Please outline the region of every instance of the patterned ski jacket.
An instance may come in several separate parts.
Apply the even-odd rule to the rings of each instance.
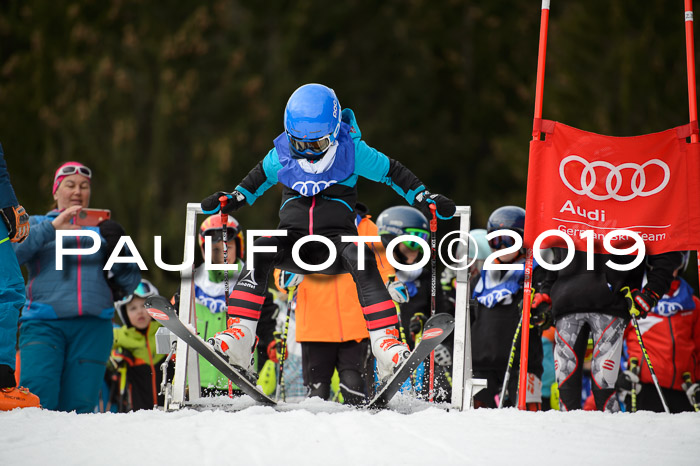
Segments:
[[[107,282],[103,268],[108,258],[106,240],[101,237],[101,247],[96,253],[89,255],[64,255],[62,270],[56,270],[56,231],[51,222],[60,214],[56,209],[43,216],[30,216],[31,233],[24,242],[12,244],[20,265],[26,264],[28,269],[27,303],[22,313],[21,320],[47,320],[73,318],[84,316],[93,316],[110,320],[114,313],[114,301],[111,289]],[[111,270],[114,274],[114,280],[123,290],[134,290],[139,284],[141,277],[138,265],[131,263],[115,263]],[[92,238],[84,236],[70,236],[64,238],[64,249],[90,248],[93,244]],[[81,227],[94,231],[99,234],[99,227]]]
[[[420,180],[406,167],[366,144],[361,138],[361,133],[352,110],[345,108],[342,112],[342,123],[334,154],[326,154],[327,169],[318,173],[308,173],[302,169],[298,160],[292,158],[286,134],[282,134],[275,139],[274,146],[265,157],[242,181],[235,189],[245,195],[247,203],[251,205],[268,189],[279,182],[284,185],[281,205],[279,213],[280,221],[278,228],[308,234],[321,234],[325,235],[344,234],[355,231],[355,214],[354,209],[357,199],[357,181],[359,176],[389,185],[410,204],[414,204],[416,195],[426,189]]]
[[[700,299],[694,296],[691,286],[681,278],[673,281],[669,291],[646,318],[638,321],[644,344],[652,363],[660,385],[675,390],[681,390],[683,372],[690,372],[695,382],[697,380],[696,373],[700,367],[700,362],[696,358],[696,353],[700,347]],[[629,356],[638,358],[641,368],[641,383],[653,383],[649,370],[645,363],[633,326],[630,323],[625,332],[625,339],[627,343]]]

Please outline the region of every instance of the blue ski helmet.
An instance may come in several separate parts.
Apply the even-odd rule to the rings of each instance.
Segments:
[[[493,211],[488,220],[487,225],[487,229],[488,233],[502,229],[512,230],[516,232],[522,237],[524,237],[525,216],[525,209],[515,206],[504,206]],[[490,247],[495,250],[515,245],[513,238],[506,236],[500,236],[489,240]]]
[[[314,161],[323,157],[329,148],[336,140],[340,129],[341,117],[341,108],[338,100],[333,90],[321,84],[306,84],[297,89],[290,97],[285,108],[284,123],[285,131],[288,137],[290,147],[294,158],[303,158]]]
[[[409,206],[396,206],[384,210],[379,216],[376,223],[381,240],[385,247],[388,246],[389,242],[398,236],[403,235],[408,235],[417,236],[427,241],[430,235],[428,219],[417,209]],[[404,243],[409,249],[414,250],[419,249],[420,245],[413,241],[404,241]]]

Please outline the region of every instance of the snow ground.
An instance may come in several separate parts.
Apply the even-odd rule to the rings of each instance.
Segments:
[[[390,406],[394,409],[372,413],[316,399],[306,400],[299,404],[282,404],[276,409],[258,406],[247,398],[223,402],[237,411],[184,409],[178,412],[144,411],[126,414],[76,414],[30,409],[0,412],[0,465],[126,465],[135,464],[184,465],[265,464],[290,465],[417,465],[472,464],[487,465],[553,464],[570,466],[581,464],[650,465],[665,464],[700,465],[700,413],[688,413],[673,415],[649,413],[545,412],[533,413],[512,409],[498,410],[447,411],[418,401],[398,398]]]

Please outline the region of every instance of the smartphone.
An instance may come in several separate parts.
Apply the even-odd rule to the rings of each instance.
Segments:
[[[98,226],[102,222],[111,218],[111,211],[106,209],[100,209],[82,208],[78,213],[75,218],[75,224],[82,226]]]

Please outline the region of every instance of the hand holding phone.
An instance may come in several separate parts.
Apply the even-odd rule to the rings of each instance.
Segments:
[[[111,218],[111,211],[107,209],[102,209],[82,208],[75,217],[75,224],[81,226],[97,226],[104,221]]]

